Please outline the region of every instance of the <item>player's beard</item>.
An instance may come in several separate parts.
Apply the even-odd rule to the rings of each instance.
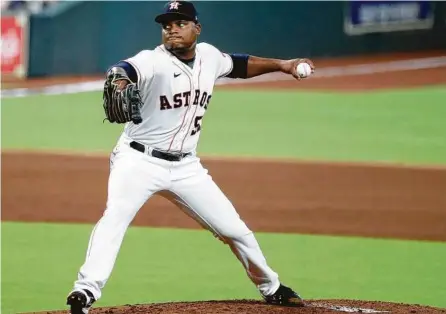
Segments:
[[[187,47],[183,46],[171,45],[167,44],[165,45],[167,50],[175,54],[183,54],[188,52],[190,50]]]
[[[185,57],[189,52],[195,49],[196,45],[195,41],[193,44],[189,46],[185,46],[184,44],[180,44],[178,45],[174,43],[165,43],[164,45],[167,50],[175,55],[180,58],[180,59]]]

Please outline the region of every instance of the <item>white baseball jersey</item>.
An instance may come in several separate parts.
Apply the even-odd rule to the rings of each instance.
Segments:
[[[183,63],[161,45],[152,50],[144,50],[129,59],[124,60],[131,64],[136,69],[138,76],[138,85],[144,105],[141,109],[142,123],[136,125],[130,121],[126,126],[123,135],[161,151],[189,153],[196,150],[200,134],[202,120],[211,99],[215,81],[231,72],[233,65],[231,57],[208,43],[199,43],[196,47],[196,55],[193,69]]]

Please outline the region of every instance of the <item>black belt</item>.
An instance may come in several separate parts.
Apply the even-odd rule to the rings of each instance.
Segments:
[[[172,154],[163,152],[153,149],[151,153],[151,156],[165,160],[170,161],[179,161],[190,154],[191,153]],[[143,144],[133,141],[129,143],[130,147],[140,152],[145,153],[146,150],[144,145]]]

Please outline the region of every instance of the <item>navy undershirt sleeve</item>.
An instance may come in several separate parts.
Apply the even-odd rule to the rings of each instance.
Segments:
[[[121,61],[114,65],[114,66],[123,68],[126,72],[128,76],[133,83],[138,83],[138,77],[136,69],[129,63],[125,61]]]
[[[225,77],[232,78],[247,78],[248,70],[248,63],[249,55],[245,54],[231,53],[233,54],[229,54],[232,59],[233,63],[233,67],[232,71]]]

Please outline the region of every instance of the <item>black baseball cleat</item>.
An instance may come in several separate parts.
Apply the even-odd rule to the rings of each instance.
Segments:
[[[70,306],[70,313],[73,314],[88,314],[90,308],[95,301],[96,301],[93,295],[90,291],[86,290],[78,290],[80,291],[75,291],[71,292],[67,298],[67,302],[66,304]]]
[[[290,288],[281,284],[278,289],[275,293],[269,296],[263,296],[264,299],[268,304],[285,306],[296,307],[301,307],[305,306],[303,299],[295,292]]]

